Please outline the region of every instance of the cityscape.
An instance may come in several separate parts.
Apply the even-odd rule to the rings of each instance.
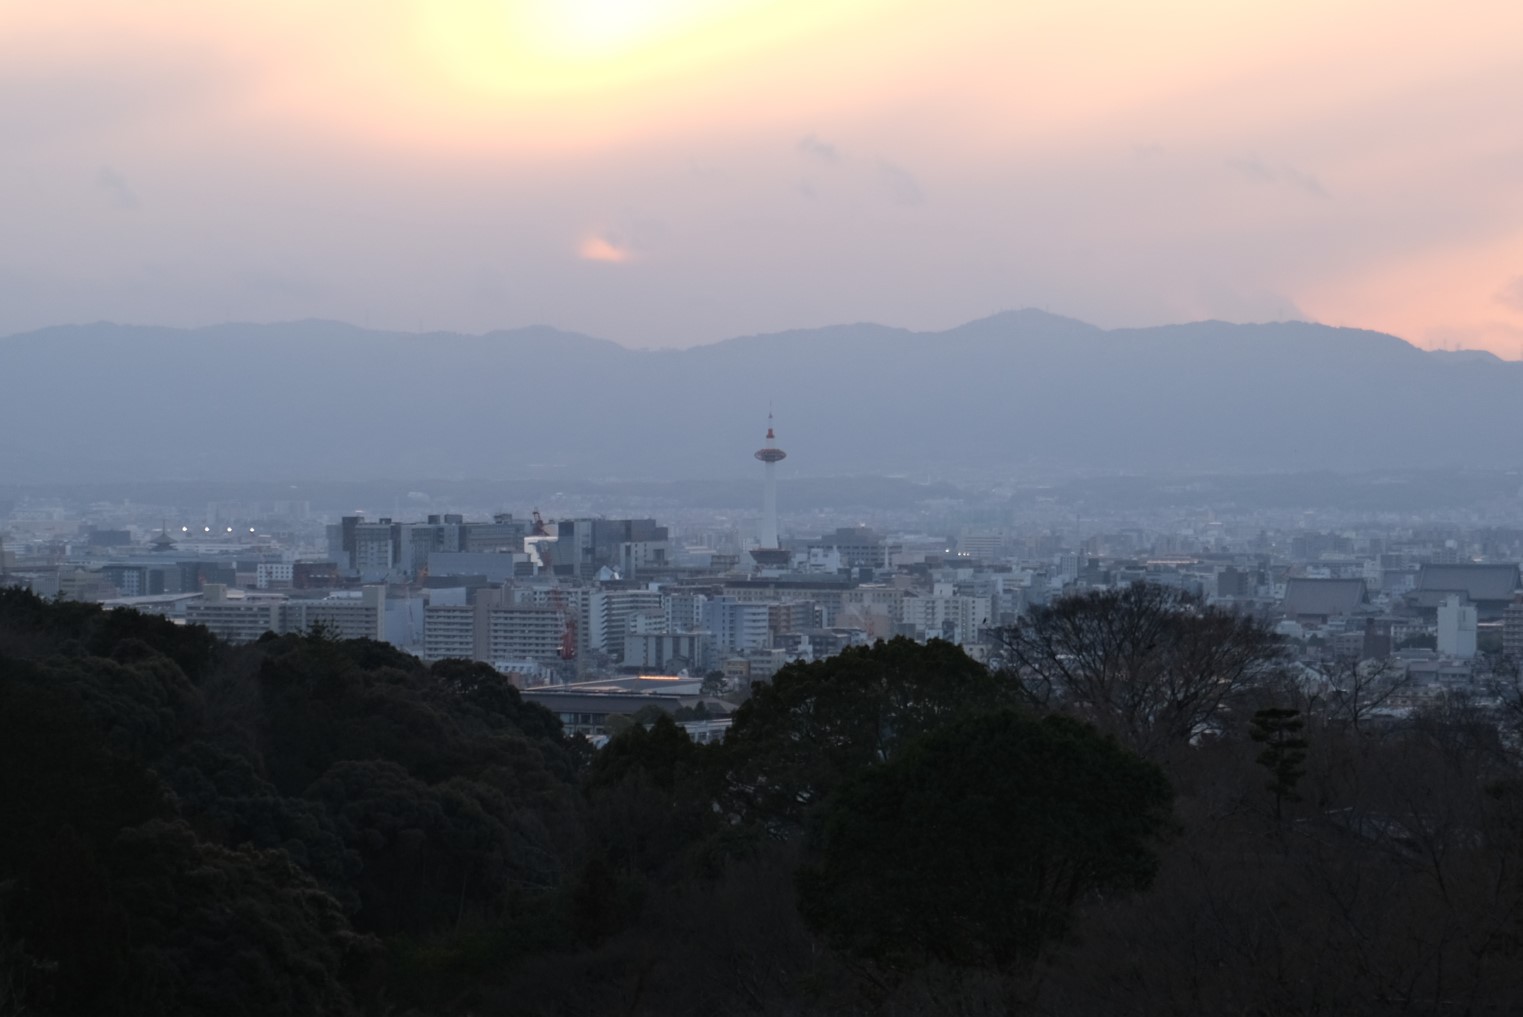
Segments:
[[[726,714],[789,662],[814,662],[885,639],[947,640],[985,664],[1000,664],[1000,634],[1031,610],[1067,596],[1143,583],[1174,589],[1204,604],[1260,618],[1287,641],[1306,692],[1334,696],[1361,669],[1379,672],[1382,691],[1374,710],[1392,721],[1451,696],[1484,705],[1518,684],[1523,651],[1523,485],[1510,526],[1504,501],[1487,523],[1456,513],[1399,514],[1259,512],[1220,516],[1213,509],[1109,511],[1096,518],[1031,518],[1001,517],[987,505],[943,507],[946,529],[931,533],[904,514],[807,532],[808,506],[778,506],[777,467],[786,457],[769,418],[756,458],[755,509],[711,513],[678,507],[666,518],[543,514],[538,510],[325,516],[306,502],[215,502],[191,518],[184,506],[13,501],[4,520],[4,582],[44,596],[128,608],[199,626],[234,644],[321,628],[341,638],[379,640],[426,661],[462,659],[487,663],[529,696],[554,708],[569,729],[604,741],[612,723],[649,705],[672,714],[705,705],[704,719],[683,721],[701,739],[722,738]]]
[[[0,1017],[1498,1017],[1523,1014],[1523,110],[1523,3],[1123,0],[267,0],[3,0],[0,10]]]

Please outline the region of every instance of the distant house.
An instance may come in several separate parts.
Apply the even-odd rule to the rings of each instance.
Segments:
[[[1327,579],[1294,577],[1286,580],[1285,595],[1281,605],[1284,617],[1305,624],[1324,624],[1331,618],[1348,616],[1356,613],[1368,600],[1364,579]]]
[[[1517,592],[1523,588],[1518,563],[1495,564],[1423,564],[1419,573],[1415,589],[1407,601],[1426,617],[1436,617],[1438,607],[1448,595],[1459,594],[1476,608],[1479,621],[1500,621]]]

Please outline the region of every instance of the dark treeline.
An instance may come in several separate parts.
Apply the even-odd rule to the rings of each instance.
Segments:
[[[1523,774],[1506,719],[1453,699],[1400,723],[1376,722],[1377,676],[1309,701],[1291,681],[1277,641],[1256,624],[1144,586],[1056,602],[1004,634],[991,670],[949,644],[894,641],[781,671],[742,707],[723,745],[697,746],[668,718],[630,727],[597,753],[484,665],[451,660],[428,666],[381,643],[290,635],[236,648],[162,619],[0,591],[0,1014],[935,1014],[1501,1014],[1523,1010]]]

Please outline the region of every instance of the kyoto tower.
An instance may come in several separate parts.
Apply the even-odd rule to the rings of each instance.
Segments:
[[[776,446],[771,412],[769,412],[765,446],[754,453],[754,457],[764,464],[765,473],[763,507],[759,536],[759,546],[750,552],[757,565],[764,566],[779,566],[787,564],[791,554],[779,546],[775,468],[776,463],[786,457],[786,452]]]

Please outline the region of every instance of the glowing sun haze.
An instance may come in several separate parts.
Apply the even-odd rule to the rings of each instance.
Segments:
[[[1110,327],[1214,317],[1236,320],[1300,318],[1387,330],[1422,345],[1483,347],[1517,358],[1523,338],[1523,4],[1504,2],[1124,0],[364,0],[140,0],[12,0],[0,6],[0,333],[91,319],[173,324],[327,317],[380,327],[479,331],[541,322],[645,346],[686,345],[745,333],[859,320],[936,329],[1003,309],[1034,305]]]

